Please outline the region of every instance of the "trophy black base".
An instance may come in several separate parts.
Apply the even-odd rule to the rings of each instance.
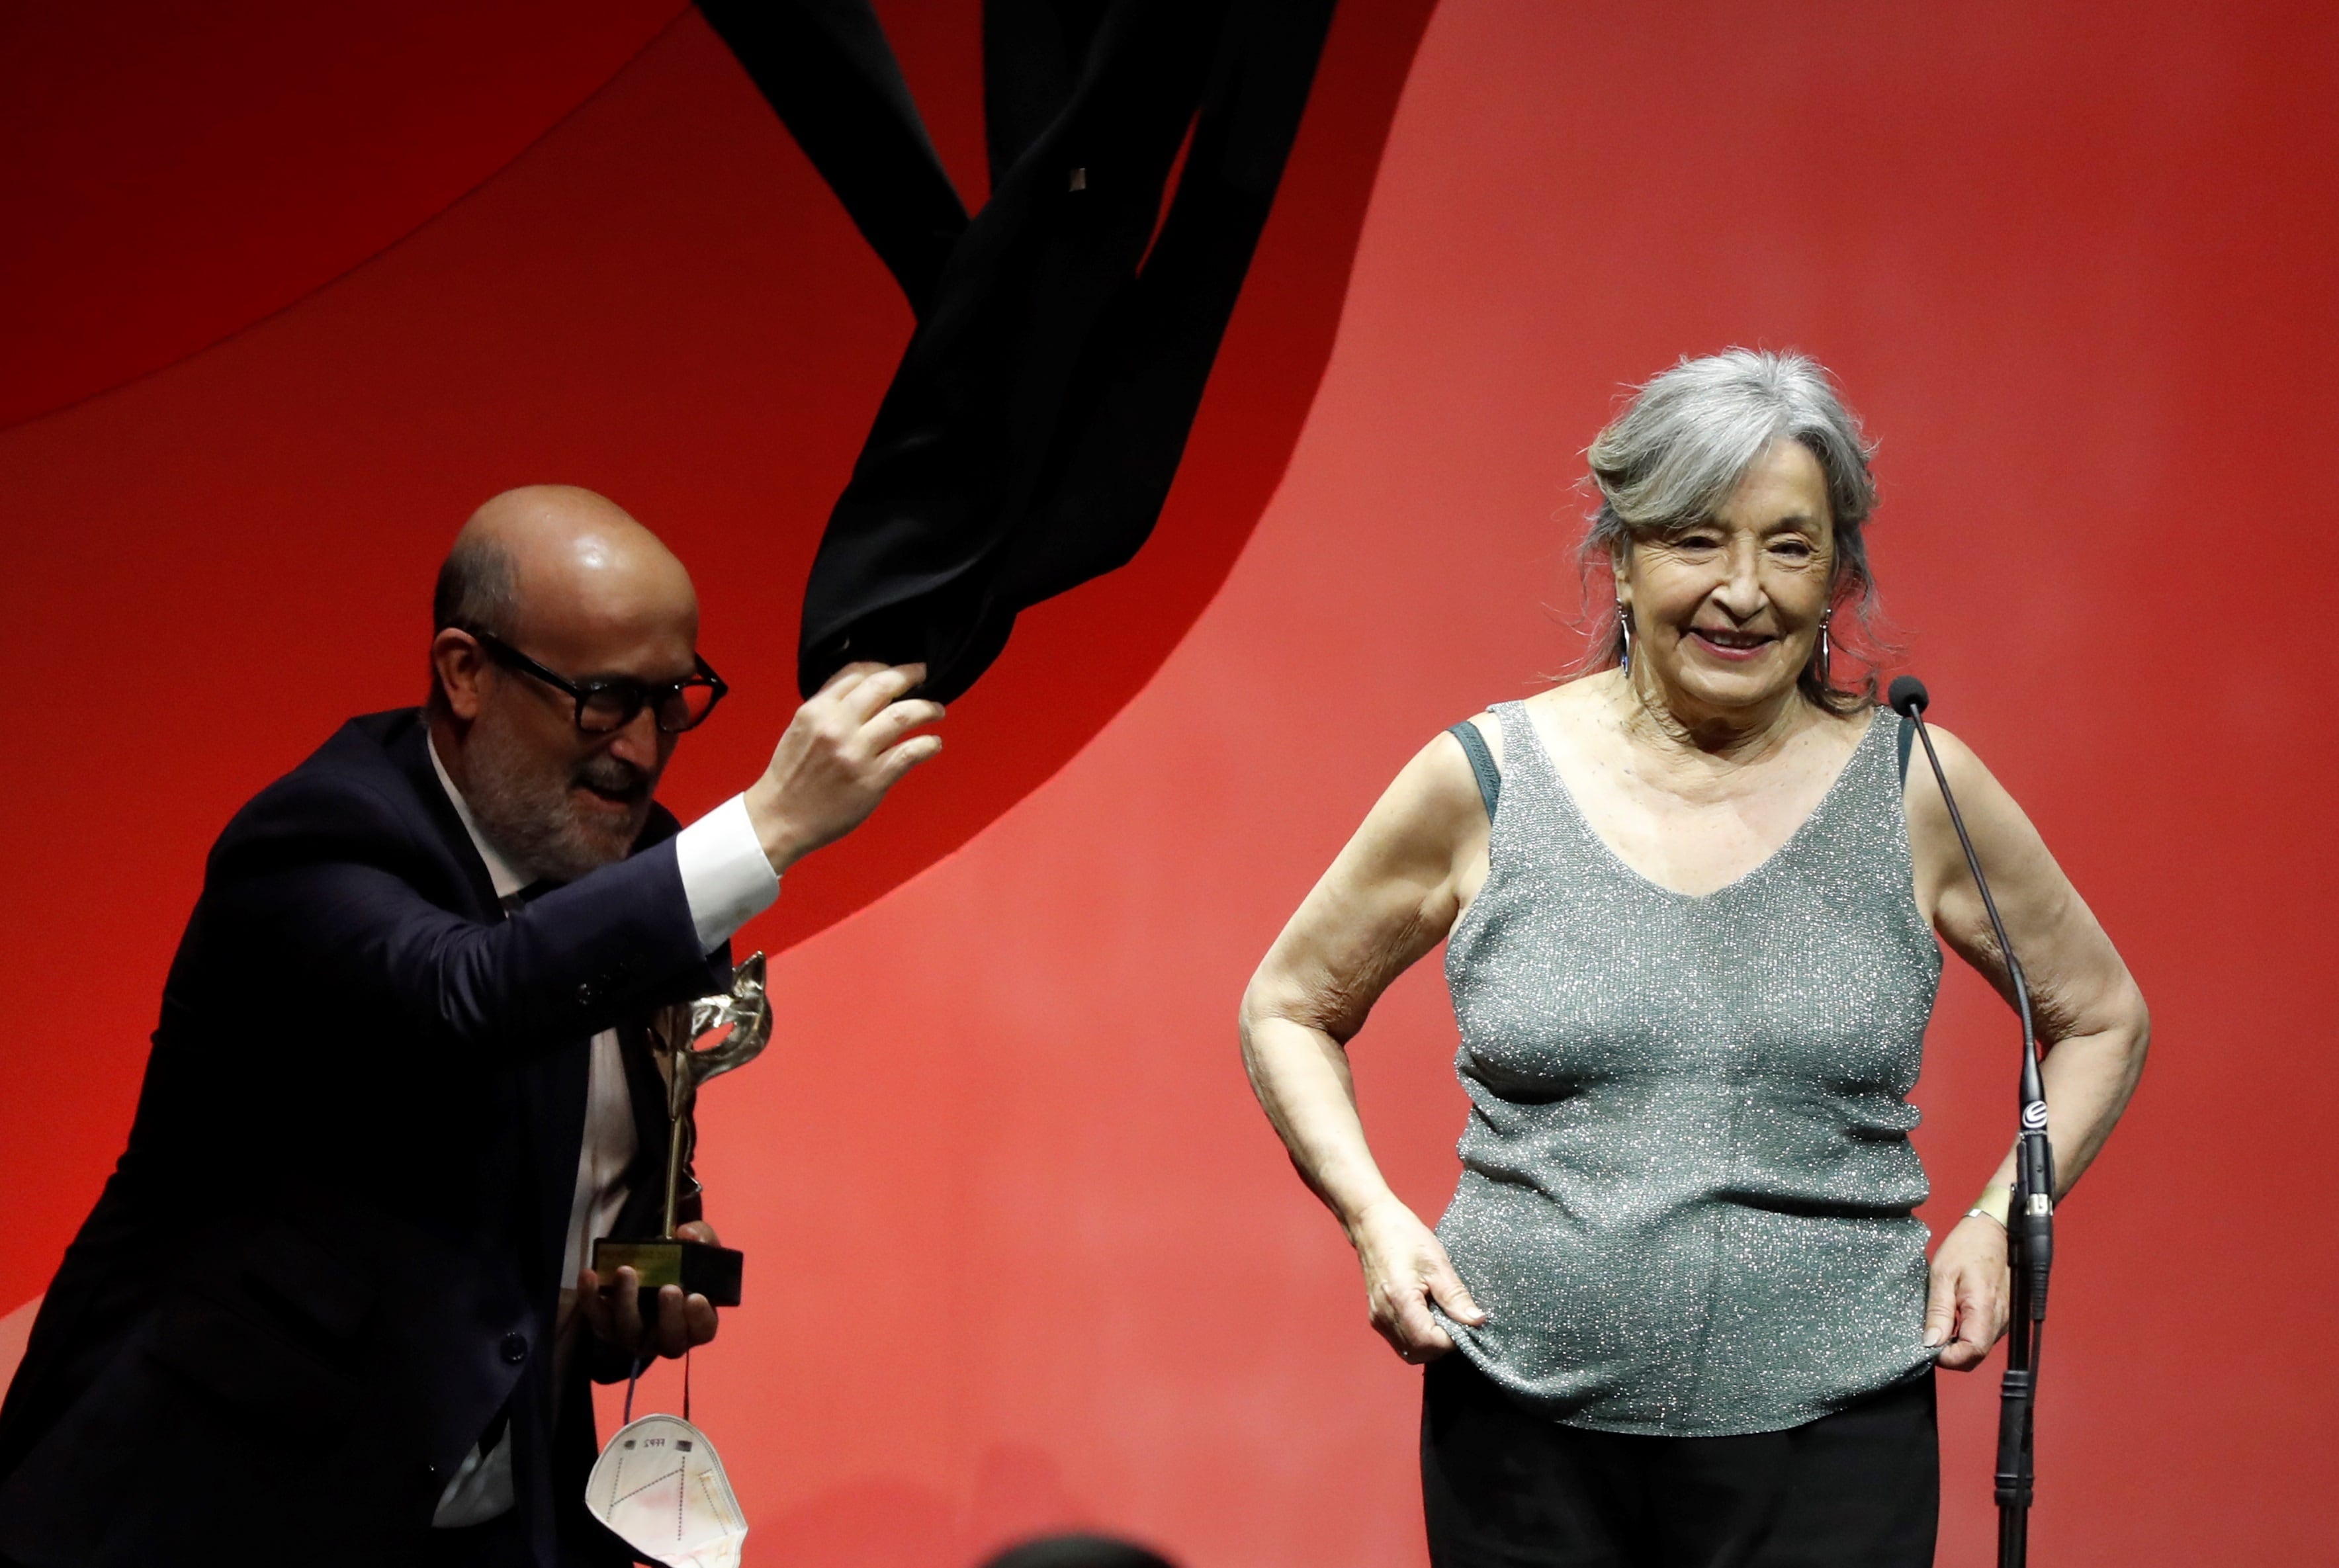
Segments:
[[[635,1268],[642,1291],[654,1292],[667,1284],[679,1285],[686,1294],[701,1294],[715,1307],[735,1307],[740,1303],[744,1255],[740,1250],[682,1239],[667,1238],[626,1241],[605,1238],[595,1240],[591,1265],[605,1293],[613,1290],[615,1272],[623,1266]]]

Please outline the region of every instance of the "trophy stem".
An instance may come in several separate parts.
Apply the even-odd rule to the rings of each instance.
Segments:
[[[686,1153],[686,1135],[688,1125],[686,1117],[677,1116],[671,1119],[669,1149],[666,1164],[662,1221],[660,1238],[673,1238],[676,1233],[680,1178]]]
[[[771,1018],[765,983],[765,956],[759,952],[734,969],[730,991],[660,1010],[648,1022],[648,1042],[666,1081],[669,1132],[663,1207],[657,1236],[648,1238],[602,1237],[593,1240],[592,1267],[606,1295],[617,1292],[619,1270],[632,1268],[638,1289],[655,1293],[672,1284],[720,1307],[739,1303],[743,1256],[738,1250],[676,1237],[682,1177],[695,1141],[691,1115],[698,1083],[744,1064],[762,1050],[770,1034]],[[704,1038],[714,1041],[702,1050],[697,1042]]]

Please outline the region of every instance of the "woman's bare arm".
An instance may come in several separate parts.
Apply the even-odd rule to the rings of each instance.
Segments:
[[[1240,1011],[1244,1059],[1255,1092],[1304,1180],[1341,1222],[1364,1267],[1372,1323],[1406,1360],[1426,1360],[1452,1347],[1424,1300],[1431,1297],[1455,1320],[1472,1324],[1482,1318],[1432,1232],[1395,1197],[1373,1159],[1357,1114],[1346,1050],[1388,982],[1443,941],[1484,870],[1488,825],[1474,776],[1457,742],[1441,735],[1407,764],[1278,937],[1249,984]]]
[[[2142,995],[2112,943],[2019,807],[1968,746],[1947,732],[1931,725],[1930,733],[2024,971],[2040,1044],[2059,1199],[2100,1151],[2137,1086],[2147,1050],[2150,1020]],[[1931,771],[1920,762],[1910,769],[1906,795],[1919,901],[1946,943],[2012,1000],[2012,981]],[[1956,1368],[1977,1363],[2003,1326],[2006,1233],[1991,1220],[1968,1218],[1952,1231],[1937,1252],[1929,1328],[1964,1342],[1943,1353],[1941,1366]],[[2010,1147],[1989,1185],[2010,1186],[2015,1164]],[[2014,1058],[2008,1050],[2009,1106]]]
[[[2149,1019],[2143,997],[2114,946],[2018,804],[1964,743],[1935,725],[1930,732],[2027,979],[2044,1060],[2059,1197],[2068,1192],[2099,1152],[2137,1084],[2148,1044]],[[2012,1001],[2011,980],[1930,769],[1912,767],[1908,788],[1911,845],[1917,858],[1918,894],[1945,942]],[[2010,1182],[2014,1167],[2010,1150],[1994,1179]]]

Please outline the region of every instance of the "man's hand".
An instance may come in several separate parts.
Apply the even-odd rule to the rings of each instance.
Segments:
[[[781,739],[765,773],[745,794],[750,819],[775,872],[783,872],[803,855],[841,837],[865,819],[898,779],[941,751],[940,736],[910,733],[944,716],[941,704],[903,698],[924,679],[925,666],[856,663],[844,667],[799,709]]]
[[[644,1312],[637,1271],[627,1266],[617,1270],[614,1292],[605,1298],[597,1272],[588,1267],[581,1271],[577,1284],[579,1306],[594,1333],[604,1341],[636,1356],[679,1357],[690,1349],[711,1341],[717,1333],[717,1311],[703,1294],[687,1295],[672,1283],[658,1289],[649,1312]],[[695,1220],[676,1227],[676,1234],[683,1239],[719,1246],[712,1228]]]

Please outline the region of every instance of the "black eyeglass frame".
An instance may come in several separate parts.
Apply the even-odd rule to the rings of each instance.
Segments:
[[[578,682],[562,676],[489,633],[470,627],[458,626],[479,644],[491,660],[537,678],[569,696],[575,705],[574,723],[580,733],[612,734],[628,725],[648,706],[661,733],[683,734],[704,724],[730,688],[703,657],[694,654],[695,674],[674,681],[651,683],[627,676]],[[705,708],[685,725],[668,725],[663,711],[666,703],[691,688],[706,688],[712,692]],[[615,695],[624,705],[624,714],[610,725],[597,725],[587,723],[587,705],[597,697]]]

